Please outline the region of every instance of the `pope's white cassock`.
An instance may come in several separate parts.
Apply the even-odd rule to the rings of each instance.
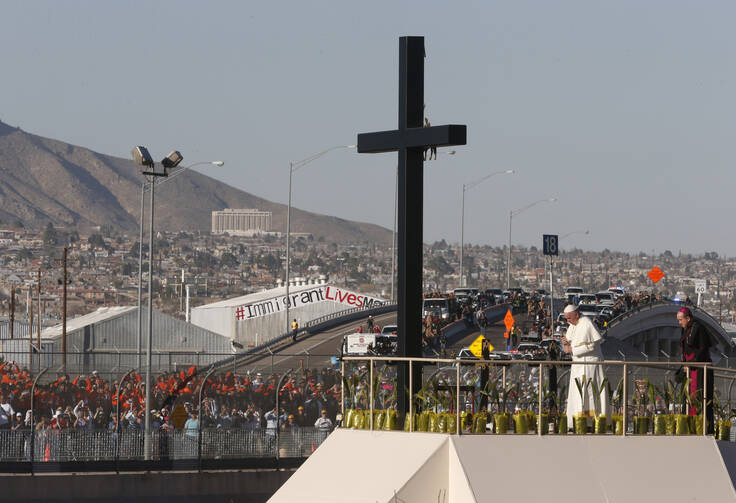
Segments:
[[[600,394],[601,410],[596,410],[592,386],[584,386],[582,398],[576,384],[576,377],[582,383],[592,379],[600,389],[604,378],[603,366],[597,365],[573,364],[570,371],[570,381],[568,390],[567,411],[568,428],[573,428],[575,415],[582,413],[591,417],[597,414],[604,414],[608,416],[608,404],[607,389]],[[576,325],[570,324],[565,335],[572,347],[572,362],[601,362],[603,357],[600,345],[604,340],[588,317],[580,316]]]

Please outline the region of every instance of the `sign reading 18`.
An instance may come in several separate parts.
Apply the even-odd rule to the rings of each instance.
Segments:
[[[558,243],[559,235],[552,235],[545,234],[543,237],[543,255],[553,255],[557,256],[559,251]]]

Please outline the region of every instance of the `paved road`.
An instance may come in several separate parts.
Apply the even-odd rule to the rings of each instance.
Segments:
[[[349,322],[312,336],[298,339],[296,343],[286,345],[273,352],[273,356],[267,353],[249,359],[247,363],[238,367],[241,372],[245,370],[268,372],[274,371],[279,372],[293,368],[309,367],[314,368],[321,368],[330,366],[330,358],[339,355],[339,350],[344,334],[353,333],[361,323],[365,326],[365,319]],[[374,316],[374,321],[381,326],[396,323],[396,311],[385,314]]]
[[[506,339],[502,336],[506,330],[503,319],[491,325],[483,331],[479,330],[475,330],[471,333],[464,336],[456,342],[450,345],[450,350],[456,354],[460,349],[468,346],[482,333],[488,339],[496,351],[506,351]],[[527,319],[527,314],[518,314],[514,316],[518,324],[519,323],[522,327]]]
[[[365,327],[365,320],[354,320],[318,334],[304,338],[298,339],[296,343],[289,344],[273,351],[273,355],[266,352],[247,360],[247,362],[238,366],[239,371],[249,370],[269,373],[305,367],[314,368],[321,368],[329,366],[331,357],[339,355],[342,339],[345,334],[352,333],[362,323]],[[483,330],[495,349],[502,351],[506,351],[506,341],[503,335],[505,328],[502,320]],[[469,346],[482,332],[478,330],[474,330],[449,346],[449,350],[454,354],[464,347]],[[374,317],[375,322],[380,326],[396,323],[396,312],[379,315]],[[522,322],[522,315],[516,315],[517,321]]]

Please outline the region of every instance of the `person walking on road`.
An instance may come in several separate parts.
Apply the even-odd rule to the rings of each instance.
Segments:
[[[298,329],[298,324],[296,319],[295,318],[292,322],[291,326],[292,330],[292,341],[295,342],[296,342],[297,335]]]

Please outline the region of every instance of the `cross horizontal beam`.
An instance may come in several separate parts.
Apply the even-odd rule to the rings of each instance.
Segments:
[[[466,125],[444,125],[438,126],[414,128],[358,134],[357,149],[358,153],[377,153],[395,151],[405,148],[425,149],[431,147],[440,147],[460,145],[466,145]]]

